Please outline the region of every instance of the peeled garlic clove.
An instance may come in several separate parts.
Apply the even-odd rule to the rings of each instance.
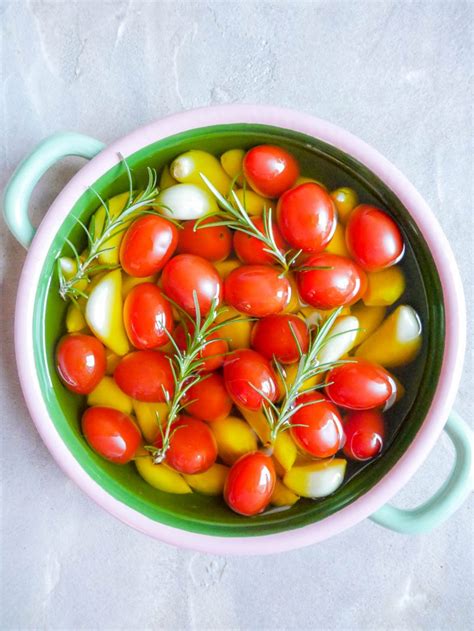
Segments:
[[[310,498],[318,498],[325,497],[333,493],[342,483],[344,478],[347,462],[345,459],[336,459],[322,460],[299,466],[295,466],[284,476],[283,483],[293,492],[303,497]]]
[[[319,353],[317,357],[320,364],[325,364],[334,362],[338,360],[349,352],[353,346],[357,336],[359,324],[358,319],[354,316],[350,315],[337,318],[328,335],[327,341]]]
[[[230,468],[217,462],[207,470],[205,472],[191,475],[183,474],[184,479],[194,491],[205,495],[218,496],[222,494],[227,476]]]
[[[177,494],[187,494],[192,492],[190,487],[180,474],[164,464],[154,464],[151,456],[144,456],[135,458],[135,463],[137,470],[140,475],[148,484],[161,491]]]
[[[193,184],[203,187],[207,187],[201,176],[201,172],[222,195],[227,195],[231,186],[231,180],[216,157],[209,153],[201,150],[191,150],[177,157],[172,163],[170,167],[170,173],[173,178],[182,183]]]
[[[123,323],[122,278],[120,270],[117,269],[104,275],[91,290],[86,306],[85,317],[88,325],[99,340],[113,352],[121,356],[126,354],[129,349],[129,343]]]
[[[359,346],[355,355],[382,365],[387,368],[392,368],[405,365],[413,361],[421,349],[422,339],[422,329],[419,317],[415,310],[410,306],[402,305],[387,317],[380,327]]]
[[[194,184],[178,184],[161,191],[157,198],[157,202],[161,205],[162,213],[177,220],[188,220],[197,219],[205,215],[218,212],[217,202],[211,193]]]

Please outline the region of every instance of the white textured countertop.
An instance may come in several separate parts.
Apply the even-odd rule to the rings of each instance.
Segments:
[[[463,277],[473,323],[473,244],[471,79],[473,4],[468,2],[219,2],[30,2],[5,0],[0,6],[2,34],[2,188],[19,160],[47,135],[64,129],[82,132],[108,142],[164,114],[213,103],[256,102],[294,107],[341,125],[375,146],[406,174],[432,207],[452,243]],[[8,236],[2,222],[2,366],[1,371],[2,507],[2,629],[420,629],[464,630],[474,625],[472,500],[438,530],[423,536],[407,537],[390,532],[367,521],[320,545],[281,555],[240,559],[208,556],[179,550],[151,540],[117,521],[93,503],[59,470],[40,440],[29,417],[17,380],[12,339],[14,298],[25,251]],[[408,508],[424,500],[446,476],[453,458],[449,441],[443,436],[431,455],[395,503]],[[55,167],[43,180],[34,195],[33,216],[39,220],[54,197],[80,165],[81,160],[69,160]],[[471,423],[474,404],[472,345],[456,407]]]

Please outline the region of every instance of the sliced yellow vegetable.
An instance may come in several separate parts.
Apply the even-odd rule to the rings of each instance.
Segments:
[[[121,356],[127,353],[129,349],[129,344],[123,322],[122,278],[120,270],[118,269],[104,275],[90,293],[86,307],[85,318],[93,333],[112,351]]]
[[[164,214],[177,220],[188,220],[197,219],[209,213],[216,213],[218,210],[216,199],[211,193],[197,185],[181,183],[162,190],[157,197],[157,202],[161,204],[161,209]]]
[[[105,348],[106,356],[106,375],[113,375],[114,371],[121,359],[121,357],[114,353],[109,349]]]
[[[153,443],[159,434],[159,421],[164,422],[168,414],[168,407],[166,403],[154,403],[144,402],[133,399],[132,401],[134,410],[141,432],[148,443]]]
[[[172,163],[170,167],[170,173],[173,178],[182,183],[193,184],[206,188],[206,185],[201,177],[201,173],[205,176],[222,195],[226,196],[229,192],[231,184],[231,180],[216,157],[207,152],[199,150],[191,150],[177,157]]]
[[[307,464],[293,467],[283,478],[283,483],[293,492],[301,496],[309,498],[318,498],[325,497],[331,494],[342,484],[344,477],[347,463],[345,459],[332,459],[322,460]]]
[[[288,273],[287,278],[290,284],[291,290],[291,294],[289,303],[283,311],[283,313],[296,313],[300,311],[302,306],[299,297],[298,289],[296,279],[292,273]]]
[[[304,176],[300,176],[296,181],[295,185],[293,186],[298,186],[305,183],[313,183],[317,184],[323,188],[323,189],[327,190],[327,187],[320,181],[313,178],[308,177]]]
[[[258,216],[262,215],[264,208],[275,208],[275,203],[267,198],[264,198],[248,188],[244,189],[239,189],[235,190],[235,194],[249,215],[254,216]],[[235,200],[231,197],[230,199],[232,204],[235,205]]]
[[[172,186],[179,182],[171,176],[170,171],[168,165],[164,165],[160,178],[159,187],[160,190],[163,190]]]
[[[142,478],[152,486],[157,489],[165,492],[177,494],[186,494],[193,492],[188,484],[178,472],[170,468],[164,464],[154,464],[151,456],[144,456],[136,459],[135,464],[138,472]]]
[[[422,342],[422,330],[419,316],[411,306],[401,305],[392,313],[388,316],[378,329],[369,336],[356,350],[356,356],[378,363],[385,367],[390,368],[401,366],[409,363],[414,360],[420,350]]]
[[[103,243],[101,249],[106,250],[98,256],[97,261],[103,265],[117,265],[119,262],[119,253],[120,245],[126,231],[124,230],[119,233],[111,236],[108,240]],[[121,213],[128,201],[130,193],[126,192],[111,198],[107,201],[110,217],[114,218]],[[98,237],[102,233],[106,216],[105,208],[101,205],[94,215],[89,227],[93,237]],[[130,225],[133,220],[133,216],[124,221],[124,225]]]
[[[261,410],[255,411],[248,410],[242,407],[238,406],[240,412],[247,422],[257,435],[260,440],[264,445],[270,442],[270,430],[266,419],[264,414]]]
[[[288,386],[291,386],[294,382],[298,369],[298,363],[293,363],[295,364],[288,365],[284,367],[285,375],[285,381]],[[316,385],[322,380],[322,375],[317,375],[312,377],[304,382],[301,388],[303,390],[314,387]]]
[[[219,456],[224,463],[230,466],[244,454],[253,451],[257,450],[257,439],[253,431],[245,421],[237,417],[230,416],[223,419],[210,423],[209,426],[217,442]]]
[[[206,495],[217,496],[222,494],[227,476],[230,469],[224,465],[217,463],[213,465],[206,471],[202,473],[191,475],[183,474],[183,478],[193,490]]]
[[[346,224],[352,211],[358,205],[358,198],[357,194],[353,189],[346,187],[342,187],[331,192],[331,196],[335,204],[338,213],[338,217],[341,222]]]
[[[375,272],[371,272],[367,274],[368,286],[363,298],[363,302],[368,306],[389,306],[398,300],[405,290],[405,277],[403,272],[399,266],[393,266],[383,270]]]
[[[330,242],[326,247],[326,251],[335,254],[346,257],[350,256],[349,252],[347,248],[345,237],[345,230],[343,225],[338,222],[333,236]]]
[[[244,180],[242,173],[243,168],[242,163],[246,152],[242,149],[231,149],[222,154],[220,158],[221,165],[226,173],[231,179],[237,178],[237,183],[242,187]]]
[[[286,506],[292,506],[301,498],[288,488],[277,478],[274,490],[270,502],[273,506],[277,506],[281,507]]]
[[[297,456],[297,449],[289,431],[284,431],[278,435],[275,441],[273,451],[273,456],[277,462],[281,465],[283,472],[290,470],[294,464]]]
[[[392,373],[391,377],[395,383],[396,387],[396,395],[394,403],[398,402],[405,395],[406,391],[404,386],[397,377],[395,377]]]
[[[133,409],[132,404],[132,399],[121,390],[112,377],[105,375],[96,387],[87,397],[87,402],[89,406],[103,406],[112,408],[123,412],[126,414],[131,414]]]
[[[384,319],[387,310],[386,307],[381,306],[373,307],[366,306],[362,301],[358,301],[351,309],[352,314],[358,319],[359,325],[359,329],[354,344],[354,348],[362,342],[374,331],[378,328]]]
[[[156,275],[145,277],[134,277],[127,274],[123,272],[122,279],[122,295],[123,301],[133,288],[138,285],[144,283],[156,283],[157,279]]]
[[[69,333],[73,333],[77,332],[82,331],[87,327],[87,323],[85,319],[84,315],[80,308],[73,303],[70,303],[67,310],[66,317],[66,328]]]
[[[214,266],[223,280],[235,269],[241,266],[241,262],[236,259],[229,259],[214,263]]]
[[[234,350],[242,348],[249,348],[250,344],[250,339],[252,327],[252,321],[247,317],[231,307],[227,307],[226,311],[217,316],[216,321],[219,323],[230,319],[234,317],[238,316],[239,320],[224,326],[218,331],[219,337],[226,339],[231,350]]]

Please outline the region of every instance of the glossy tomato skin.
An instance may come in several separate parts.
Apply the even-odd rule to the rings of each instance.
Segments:
[[[323,187],[315,183],[308,182],[291,189],[282,195],[278,202],[277,209],[277,220],[281,233],[288,243],[295,249],[315,253],[322,252],[331,239],[336,228],[336,213],[334,203],[329,194]]]
[[[293,186],[299,175],[299,166],[296,160],[290,153],[279,147],[271,145],[259,145],[249,150],[245,155],[243,161],[243,170],[245,178],[256,192],[265,197],[274,198],[278,197],[287,190]]]
[[[260,452],[252,452],[244,455],[232,465],[226,480],[224,491],[224,498],[227,504],[234,512],[246,516],[252,516],[260,513],[268,506],[275,487],[276,475],[273,463],[270,457]]]
[[[264,242],[243,232],[235,231],[233,241],[234,249],[238,257],[243,263],[250,264],[270,264],[275,263],[275,258],[265,250],[268,248]],[[285,242],[276,224],[273,224],[272,229],[275,242],[280,251],[284,253],[285,247]],[[264,223],[262,217],[256,217],[251,220],[262,234],[264,234]]]
[[[196,292],[201,315],[206,315],[209,311],[213,300],[216,300],[218,305],[222,300],[222,281],[215,267],[207,260],[199,256],[188,254],[183,254],[173,257],[164,267],[162,275],[162,286],[165,293],[190,315],[196,316],[193,292]]]
[[[195,220],[186,221],[182,223],[182,227],[178,232],[178,243],[177,252],[198,255],[210,261],[216,262],[224,259],[228,257],[232,248],[232,235],[230,230],[225,226],[214,226],[204,227],[208,224],[219,220],[219,217],[211,217],[199,223],[199,229],[194,230]]]
[[[58,373],[63,383],[69,390],[78,394],[89,394],[98,384],[105,374],[106,368],[106,359],[104,347],[98,339],[91,335],[77,334],[67,334],[59,342],[56,351],[56,364]]]
[[[135,220],[127,231],[122,241],[120,251],[120,260],[123,270],[131,276],[140,277],[150,276],[161,270],[166,263],[174,253],[178,242],[178,230],[173,224],[162,217],[150,214]]]
[[[358,410],[365,410],[383,406],[391,402],[396,395],[396,385],[393,379],[387,371],[377,364],[361,359],[353,360],[347,363],[334,367],[327,375],[326,393],[335,404],[346,408]]]
[[[289,303],[291,296],[291,287],[287,278],[281,275],[281,270],[267,265],[244,265],[231,272],[225,280],[224,287],[224,293],[225,301],[239,311],[255,317],[262,317],[281,312]]]
[[[276,376],[268,360],[258,353],[249,349],[236,350],[226,357],[224,364],[224,379],[227,390],[234,403],[247,409],[255,411],[260,409],[264,400],[260,392],[273,402],[278,398],[278,389]]]
[[[395,264],[401,259],[404,253],[404,241],[400,230],[395,222],[388,214],[373,206],[367,205],[358,205],[351,214],[346,229],[346,241],[350,254],[361,267],[367,271],[377,271]]]
[[[173,424],[172,429],[173,433],[170,442],[170,446],[166,453],[166,463],[174,469],[182,473],[191,475],[203,472],[207,470],[215,463],[217,456],[217,445],[213,434],[207,425],[202,421],[186,415],[181,415],[177,421]],[[154,445],[161,447],[161,436]]]
[[[188,413],[197,418],[209,422],[220,420],[227,417],[231,411],[233,403],[226,389],[223,377],[219,374],[215,373],[207,376],[189,389],[186,399],[192,402],[185,407]]]
[[[295,341],[294,336],[295,334],[303,354],[308,350],[309,338],[308,329],[305,322],[300,318],[291,314],[278,314],[265,317],[256,322],[253,328],[252,333],[251,344],[254,349],[270,361],[275,357],[278,361],[284,364],[289,364],[298,361],[300,356],[298,346]]]
[[[169,358],[159,351],[143,350],[130,353],[120,360],[114,372],[114,379],[123,392],[135,399],[145,402],[165,402],[165,389],[171,398],[174,390],[174,381]]]
[[[124,465],[132,459],[141,443],[141,434],[131,417],[115,409],[99,406],[87,408],[82,417],[82,431],[89,445],[99,454],[108,460]]]
[[[291,432],[293,438],[300,449],[314,457],[325,458],[334,455],[342,446],[344,439],[344,435],[342,427],[342,420],[337,407],[322,394],[318,391],[300,395],[296,401],[296,406],[303,403],[308,404],[304,407],[299,409],[291,418],[292,427]]]
[[[157,286],[152,283],[143,283],[134,287],[126,297],[124,305],[124,324],[131,343],[138,349],[151,349],[159,347],[169,342],[169,337],[167,333],[171,334],[173,327],[173,317],[171,305]]]
[[[371,459],[378,455],[382,450],[384,442],[385,430],[383,417],[380,411],[374,409],[368,410],[351,411],[346,418],[344,424],[344,429],[346,440],[343,451],[348,458],[358,461],[363,461]]]
[[[222,366],[224,362],[225,355],[228,351],[228,344],[226,340],[222,339],[215,339],[215,341],[209,341],[219,337],[219,332],[217,331],[208,337],[209,342],[199,354],[199,358],[206,358],[201,368],[201,372],[210,372],[216,370]],[[183,351],[186,347],[186,332],[181,324],[176,327],[174,334],[174,339],[179,349]],[[194,328],[190,322],[188,326],[190,334],[194,333]]]
[[[329,269],[305,270],[298,272],[297,279],[299,294],[304,302],[319,309],[328,310],[341,306],[354,304],[363,294],[367,287],[367,278],[365,272],[349,258],[326,252],[309,257],[305,263],[305,267],[324,267]]]

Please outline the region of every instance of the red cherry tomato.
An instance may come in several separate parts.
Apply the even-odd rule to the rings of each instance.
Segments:
[[[394,220],[387,214],[378,208],[368,205],[358,205],[351,214],[346,230],[346,243],[351,255],[362,268],[368,271],[377,271],[397,263],[402,257],[404,253],[404,242],[401,232]]]
[[[344,454],[351,459],[361,461],[368,460],[378,455],[382,451],[385,433],[383,417],[379,410],[363,410],[361,411],[353,411],[348,414],[344,424],[344,432],[346,437],[346,441],[344,447]]]
[[[105,374],[106,364],[105,349],[99,340],[92,336],[81,334],[70,334],[63,337],[57,346],[56,355],[57,370],[62,381],[69,390],[78,394],[89,394],[98,384]]]
[[[130,341],[138,349],[150,349],[165,345],[169,340],[168,334],[173,330],[173,316],[171,306],[169,302],[158,287],[152,283],[143,283],[134,287],[125,299],[124,308],[124,324]]]
[[[327,375],[326,393],[335,404],[350,409],[371,409],[389,403],[396,395],[396,385],[393,379],[387,371],[377,364],[362,359],[358,359],[335,367]]]
[[[241,261],[247,264],[271,264],[275,262],[275,258],[265,250],[268,249],[264,242],[243,232],[235,231],[233,240],[234,250]],[[272,229],[275,242],[280,251],[284,253],[285,247],[285,242],[281,235],[277,225],[273,224]],[[251,220],[262,234],[264,234],[264,223],[262,217],[256,217]]]
[[[260,409],[264,400],[260,392],[273,402],[278,398],[278,388],[275,374],[269,362],[257,352],[248,349],[236,350],[226,357],[224,364],[224,379],[227,390],[234,403],[247,409],[256,411]]]
[[[186,405],[186,409],[191,415],[208,422],[216,421],[227,417],[230,413],[233,403],[227,392],[223,377],[219,374],[210,374],[189,389],[187,393],[187,400],[192,402]]]
[[[298,272],[297,279],[299,293],[303,301],[319,309],[327,310],[346,305],[351,305],[361,297],[367,288],[367,279],[364,271],[349,258],[330,253],[324,252],[310,257],[304,264],[305,267],[324,267],[329,269],[305,270]]]
[[[289,303],[291,296],[291,287],[287,278],[281,275],[281,270],[265,265],[244,265],[232,271],[226,279],[224,285],[224,291],[225,301],[239,311],[252,316],[261,317],[281,312]]]
[[[258,321],[253,327],[251,344],[254,349],[271,361],[274,357],[281,363],[287,364],[297,362],[300,356],[298,346],[295,341],[294,334],[303,353],[307,352],[309,341],[308,329],[305,322],[300,318],[294,315],[288,314],[281,314],[268,316]]]
[[[201,315],[206,315],[209,311],[214,298],[220,303],[222,299],[222,284],[220,276],[214,266],[208,261],[202,257],[190,254],[182,254],[174,257],[168,262],[162,273],[162,286],[165,293],[188,313],[196,316],[193,292],[196,292]]]
[[[187,221],[183,222],[182,227],[178,232],[178,245],[177,252],[198,255],[210,261],[219,261],[228,257],[231,251],[232,245],[232,235],[230,230],[225,226],[218,226],[204,227],[207,223],[212,223],[220,219],[217,217],[211,217],[201,222],[199,229],[194,230],[196,221]]]
[[[219,338],[219,332],[217,331],[209,336],[209,341],[201,352],[198,355],[199,358],[207,358],[200,369],[203,372],[211,372],[221,367],[224,362],[224,357],[228,350],[228,344],[226,340],[222,339],[217,339],[214,341],[210,341],[215,338]],[[174,334],[174,338],[177,345],[180,350],[184,350],[186,347],[186,335],[185,330],[182,325],[178,325]],[[188,323],[188,328],[191,335],[194,333],[194,326],[190,323]]]
[[[174,225],[162,217],[155,215],[146,215],[133,222],[122,240],[120,251],[120,260],[123,270],[131,276],[142,277],[153,275],[161,269],[174,253],[178,240],[178,231]]]
[[[292,425],[291,434],[298,446],[304,451],[317,458],[325,458],[333,455],[341,448],[344,438],[341,417],[337,408],[320,392],[311,392],[300,396],[296,399],[296,405],[305,404],[305,406],[296,411],[290,419]]]
[[[246,179],[254,190],[261,195],[267,197],[278,197],[287,190],[293,186],[299,175],[299,165],[293,156],[282,148],[271,145],[259,145],[249,150],[245,155],[243,161],[243,171]]]
[[[213,434],[207,425],[202,421],[182,414],[177,421],[172,425],[172,436],[170,441],[170,445],[166,453],[166,463],[179,472],[192,475],[206,471],[215,463],[217,456],[217,445]],[[155,446],[162,447],[162,440],[160,436],[155,443]]]
[[[316,183],[309,182],[300,185],[284,193],[279,200],[277,207],[277,220],[282,235],[293,248],[315,253],[323,251],[333,236],[336,226],[336,215],[334,203],[326,190]]]
[[[110,461],[121,464],[127,463],[134,457],[141,442],[141,436],[140,432],[130,416],[115,409],[99,406],[87,408],[82,417],[82,431],[89,445],[100,455]]]
[[[159,351],[144,350],[130,353],[120,360],[114,372],[114,379],[123,392],[135,399],[146,402],[162,402],[166,400],[164,390],[168,392],[170,397],[174,394],[174,381],[169,358]]]
[[[224,498],[228,506],[235,512],[245,516],[251,516],[262,512],[268,506],[275,487],[276,477],[274,466],[270,457],[260,452],[254,452],[243,455],[231,468],[227,477],[224,490]]]

